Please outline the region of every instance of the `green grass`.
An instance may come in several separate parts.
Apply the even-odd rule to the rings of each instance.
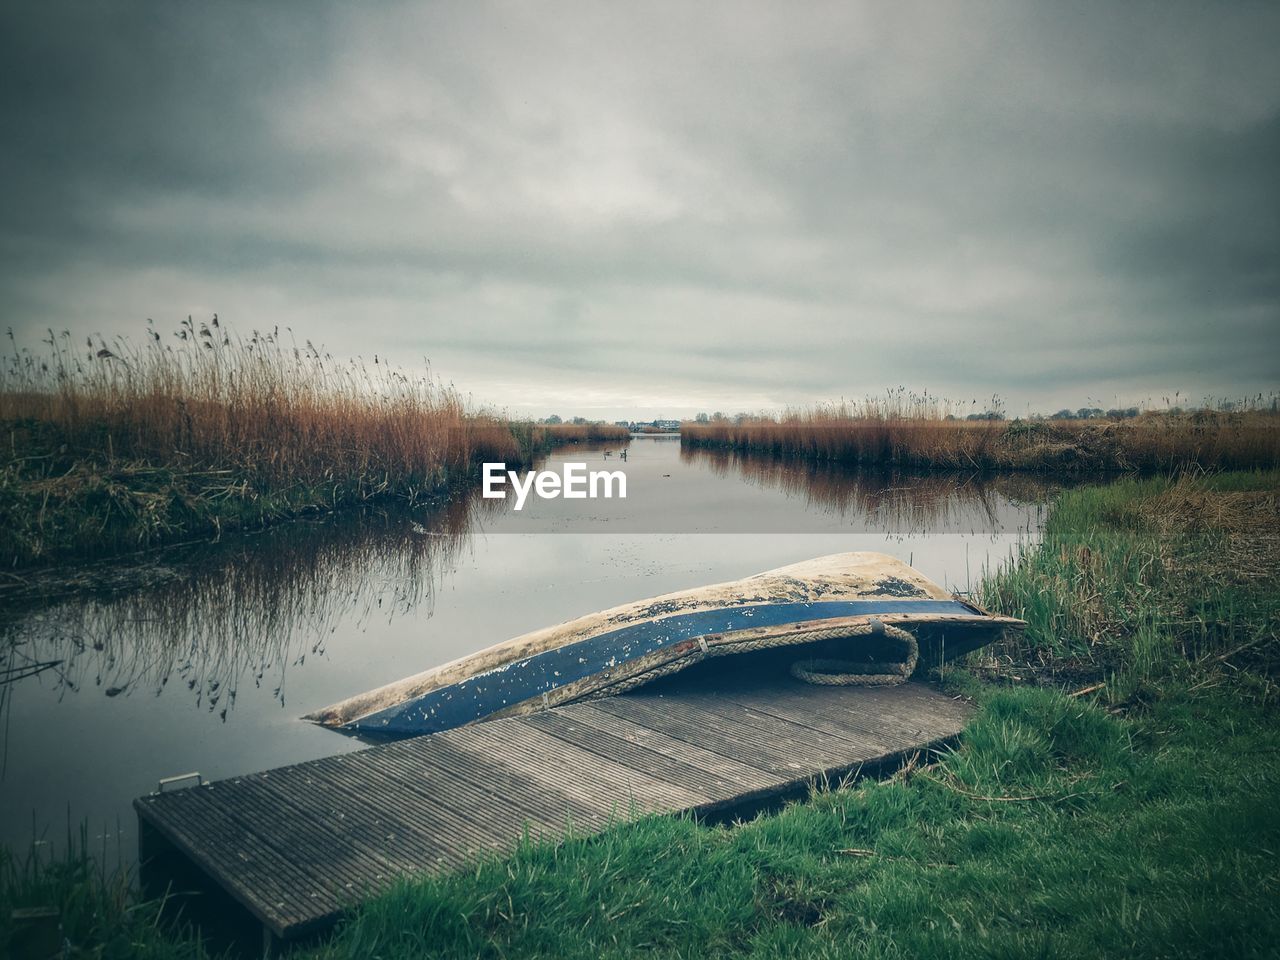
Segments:
[[[365,908],[318,955],[329,957],[503,956],[812,956],[1269,955],[1280,925],[1273,855],[1280,825],[1268,795],[1279,786],[1274,762],[1260,770],[1256,758],[1280,747],[1280,738],[1258,708],[1223,702],[1221,694],[1163,704],[1142,721],[1130,724],[1051,691],[1022,689],[991,695],[960,749],[923,771],[882,784],[817,793],[808,801],[738,827],[707,829],[685,820],[650,819],[589,841],[523,849],[510,859],[488,861],[467,874],[404,885]],[[1216,726],[1225,711],[1233,720],[1230,734]]]
[[[1259,687],[1267,696],[1275,689],[1270,679],[1280,670],[1280,578],[1280,545],[1274,533],[1280,526],[1280,473],[1275,470],[1180,479],[1127,479],[1102,487],[1083,488],[1063,493],[1053,507],[1041,543],[1024,551],[1014,566],[985,577],[979,597],[986,606],[1027,620],[1027,632],[1011,646],[993,648],[994,661],[1013,665],[1003,672],[1063,672],[1105,681],[1110,702],[1117,705],[1174,680],[1189,682],[1217,669],[1228,669],[1238,684]]]
[[[106,872],[89,850],[87,831],[82,828],[77,837],[69,831],[62,853],[56,857],[41,853],[37,847],[20,857],[0,847],[0,956],[45,956],[34,952],[41,939],[13,916],[17,907],[55,908],[60,929],[52,935],[68,951],[54,956],[162,960],[198,960],[208,955],[197,936],[177,923],[162,919],[163,900],[141,900],[124,872]]]
[[[1024,640],[951,673],[955,686],[979,700],[979,708],[956,750],[912,764],[888,780],[817,790],[807,800],[739,825],[708,827],[684,819],[650,818],[558,845],[524,843],[509,856],[480,860],[470,871],[404,882],[356,912],[327,942],[304,951],[312,958],[709,956],[828,957],[1274,956],[1280,939],[1280,809],[1280,733],[1272,681],[1280,605],[1267,538],[1253,539],[1274,511],[1277,475],[1268,473],[1183,481],[1136,481],[1064,494],[1053,511],[1046,537],[1012,568],[987,577],[985,602],[1030,621]],[[1052,685],[1073,670],[1107,686],[1075,698]],[[156,930],[168,950],[192,956],[196,946]],[[96,936],[113,935],[106,921]]]

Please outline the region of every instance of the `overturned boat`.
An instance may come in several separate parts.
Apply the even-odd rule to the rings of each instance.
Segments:
[[[787,672],[811,683],[901,683],[920,665],[936,666],[1026,626],[1020,620],[994,615],[942,589],[899,560],[880,553],[843,553],[802,562],[736,581],[690,589],[619,606],[524,635],[309,714],[305,719],[363,735],[401,737],[440,731],[488,719],[534,712],[564,703],[616,694],[724,656],[735,668]],[[719,669],[709,662],[702,669]]]

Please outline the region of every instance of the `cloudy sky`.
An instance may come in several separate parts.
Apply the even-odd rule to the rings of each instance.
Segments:
[[[6,3],[0,17],[0,177],[0,307],[19,338],[33,344],[44,327],[141,336],[146,317],[166,326],[216,313],[242,331],[283,325],[343,356],[377,353],[412,367],[428,357],[435,372],[477,398],[519,413],[624,417],[760,409],[908,387],[967,401],[1001,394],[1012,412],[1274,391],[1280,380],[1280,6],[1273,4],[548,3],[298,4]]]

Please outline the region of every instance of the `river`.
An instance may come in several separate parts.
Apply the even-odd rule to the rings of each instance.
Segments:
[[[1053,486],[1029,478],[875,474],[680,448],[677,436],[633,437],[623,461],[619,445],[567,448],[538,466],[551,471],[570,461],[626,473],[627,498],[575,500],[529,498],[519,512],[512,501],[467,496],[432,511],[382,512],[292,523],[211,543],[185,545],[67,571],[6,603],[0,622],[0,677],[25,668],[31,675],[0,685],[0,821],[3,841],[18,851],[36,841],[60,846],[68,827],[87,823],[91,848],[111,863],[137,856],[132,798],[156,788],[159,778],[195,771],[210,780],[356,749],[361,742],[298,719],[311,710],[545,625],[646,596],[739,577],[826,553],[869,549],[898,556],[940,584],[962,591],[1039,530]]]

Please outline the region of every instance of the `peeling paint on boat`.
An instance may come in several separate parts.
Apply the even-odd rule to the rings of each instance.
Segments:
[[[404,736],[437,731],[496,717],[528,712],[595,695],[661,668],[671,671],[695,664],[711,653],[734,653],[736,647],[808,643],[819,630],[825,639],[839,638],[841,629],[860,634],[872,618],[902,626],[947,623],[966,625],[971,647],[996,639],[1005,629],[1021,629],[1021,621],[992,615],[942,589],[896,558],[877,553],[843,553],[806,561],[737,581],[706,586],[627,604],[529,633],[436,668],[349,699],[306,716],[307,720],[364,733]]]

